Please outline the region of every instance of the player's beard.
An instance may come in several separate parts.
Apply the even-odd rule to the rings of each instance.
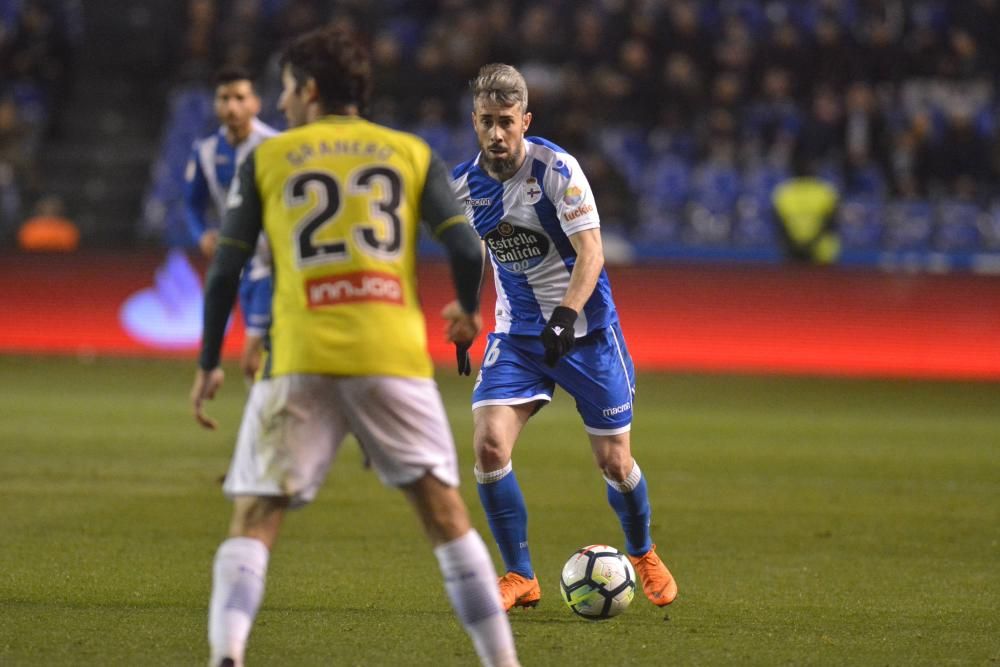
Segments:
[[[523,153],[523,147],[519,145],[510,150],[508,157],[502,158],[493,158],[488,150],[482,151],[482,158],[488,172],[504,179],[508,178],[513,175],[519,166]]]

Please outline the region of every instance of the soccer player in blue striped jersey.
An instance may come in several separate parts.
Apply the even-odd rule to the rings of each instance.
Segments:
[[[195,142],[186,169],[184,198],[186,220],[189,232],[207,258],[214,256],[219,230],[219,224],[224,215],[228,191],[240,164],[261,142],[278,131],[257,119],[261,104],[249,73],[241,67],[228,66],[219,70],[215,77],[214,110],[220,126],[216,132]],[[249,261],[242,274],[239,297],[245,330],[245,340],[241,363],[243,373],[252,379],[258,368],[270,323],[272,285],[270,253],[265,236],[261,235],[254,255]]]
[[[508,572],[499,580],[504,607],[536,606],[541,594],[528,549],[526,504],[510,461],[516,439],[530,417],[550,400],[557,384],[574,397],[598,467],[606,480],[608,500],[623,526],[627,554],[637,569],[646,596],[657,606],[666,606],[677,596],[676,582],[656,552],[650,533],[650,508],[645,477],[632,456],[629,437],[635,388],[634,368],[623,337],[605,268],[595,197],[577,161],[563,149],[542,138],[526,136],[533,115],[527,111],[528,90],[521,74],[508,64],[485,65],[471,84],[474,107],[472,117],[481,153],[453,170],[453,189],[485,245],[493,267],[497,295],[495,332],[491,332],[473,394],[475,472],[480,498]],[[469,370],[465,348],[458,346],[459,372]],[[446,306],[445,317],[459,316],[457,303]]]

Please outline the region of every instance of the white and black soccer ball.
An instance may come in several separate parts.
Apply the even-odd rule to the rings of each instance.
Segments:
[[[636,586],[636,577],[632,564],[625,555],[609,545],[598,544],[584,547],[576,551],[568,560],[561,571],[560,588],[563,599],[574,613],[589,620],[603,620],[619,615],[629,606],[635,594]]]

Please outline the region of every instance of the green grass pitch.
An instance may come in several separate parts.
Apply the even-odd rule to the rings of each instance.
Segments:
[[[544,593],[540,607],[510,614],[524,665],[944,665],[990,665],[1000,659],[1000,384],[644,374],[640,378],[633,446],[650,483],[654,536],[680,584],[680,598],[664,612],[639,596],[623,616],[601,624],[575,618],[558,597],[557,582],[562,563],[577,547],[594,542],[623,543],[571,402],[562,394],[530,423],[515,453],[515,465],[529,505],[531,542]],[[187,398],[192,362],[0,358],[0,665],[205,665],[205,626],[211,559],[228,521],[229,506],[218,491],[240,416],[245,389],[233,368],[222,394],[209,408],[223,425],[216,434],[199,430],[189,416]],[[250,641],[251,665],[468,665],[475,662],[471,646],[450,613],[434,560],[404,500],[361,469],[357,448],[349,443],[315,504],[290,516],[272,559],[264,605]],[[456,378],[450,367],[438,373],[461,452],[464,495],[479,528],[491,543],[471,478],[470,380]]]

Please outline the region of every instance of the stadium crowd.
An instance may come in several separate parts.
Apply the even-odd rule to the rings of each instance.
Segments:
[[[60,114],[65,112],[73,71],[73,54],[83,36],[82,3],[78,0],[0,0],[0,238],[18,223],[28,205],[42,193],[42,181],[38,168],[38,159],[43,139],[59,126]]]
[[[877,222],[888,204],[914,201],[936,208],[942,201],[975,209],[969,234],[949,237],[960,246],[998,248],[995,220],[984,217],[1000,193],[996,79],[1000,57],[1000,4],[997,0],[637,0],[547,1],[396,0],[324,2],[313,0],[189,0],[183,63],[178,70],[179,91],[208,80],[215,67],[234,62],[261,73],[267,121],[278,122],[273,106],[279,84],[271,55],[280,44],[303,29],[327,21],[349,23],[369,36],[376,67],[376,96],[368,113],[374,120],[419,133],[452,164],[476,149],[468,123],[469,101],[465,84],[483,62],[500,61],[516,64],[527,77],[537,121],[531,128],[577,154],[600,196],[604,226],[637,241],[683,240],[695,243],[767,243],[768,194],[777,182],[799,173],[817,174],[834,184],[843,202],[862,201]],[[882,233],[856,235],[878,243]]]

